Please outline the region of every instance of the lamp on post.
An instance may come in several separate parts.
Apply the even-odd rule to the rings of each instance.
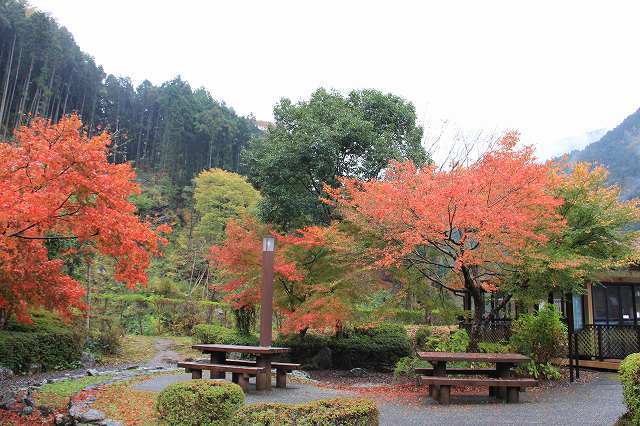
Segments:
[[[274,271],[274,261],[275,239],[273,236],[267,236],[263,238],[262,263],[262,286],[260,324],[260,346],[271,346],[272,342],[272,313],[273,293]]]

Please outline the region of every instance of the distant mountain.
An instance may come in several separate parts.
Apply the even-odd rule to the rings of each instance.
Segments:
[[[571,152],[583,149],[590,144],[595,142],[599,140],[606,134],[608,129],[603,128],[590,131],[582,134],[564,138],[558,141],[557,145],[562,151],[562,153],[567,152]]]
[[[640,109],[630,115],[619,125],[606,133],[597,141],[588,145],[584,149],[572,151],[568,154],[570,162],[583,161],[603,165],[609,170],[609,181],[619,185],[622,189],[621,196],[625,199],[640,197]]]

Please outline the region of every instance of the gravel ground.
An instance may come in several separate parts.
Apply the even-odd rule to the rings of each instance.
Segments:
[[[520,404],[506,404],[481,396],[455,396],[450,406],[441,406],[425,396],[418,405],[399,402],[380,401],[381,425],[397,426],[412,425],[579,425],[612,425],[626,411],[622,401],[622,389],[615,373],[597,373],[590,382],[556,387],[533,393],[522,393]],[[303,402],[318,399],[357,395],[351,392],[315,386],[311,384],[293,383],[286,389],[274,389],[270,392],[258,392],[254,389],[247,394],[247,402]],[[192,380],[188,374],[161,376],[134,386],[139,390],[159,391],[171,383]]]

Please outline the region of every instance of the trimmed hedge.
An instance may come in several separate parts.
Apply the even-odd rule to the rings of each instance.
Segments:
[[[627,416],[631,419],[632,424],[640,424],[640,353],[635,353],[627,356],[620,365],[619,372],[623,388],[623,397],[628,410]]]
[[[331,349],[333,367],[339,369],[351,369],[357,367],[376,369],[392,369],[398,360],[409,355],[411,351],[411,343],[406,331],[402,325],[390,323],[383,323],[377,327],[371,328],[359,328],[347,331],[341,336],[329,337],[315,334],[279,336],[274,345],[291,348],[290,357],[297,362],[310,363],[314,355],[324,347]]]
[[[7,330],[0,331],[0,365],[11,369],[16,373],[24,373],[34,370],[42,371],[72,367],[80,360],[82,349],[82,338],[53,314],[41,312],[31,314],[33,324],[26,324],[10,323]]]
[[[216,344],[253,345],[257,345],[259,341],[258,337],[254,335],[242,335],[233,329],[224,327],[220,325],[199,324],[193,327],[193,338],[197,343]]]
[[[411,350],[410,340],[404,327],[398,324],[384,323],[377,327],[366,329],[357,329],[344,337],[333,337],[330,342],[334,367],[341,369],[351,369],[355,367],[360,367],[376,369],[387,368],[393,369],[397,361],[401,358],[409,355]]]
[[[302,404],[291,405],[287,404],[251,404],[244,407],[237,413],[233,420],[233,425],[246,426],[272,426],[276,425],[317,426],[377,426],[379,422],[379,413],[375,402],[367,399],[357,398],[337,398],[339,399],[320,400]]]
[[[177,425],[194,426],[201,425],[224,426],[230,425],[232,418],[244,403],[244,394],[238,385],[226,381],[206,380],[195,380],[187,382],[172,384],[159,393],[156,403],[156,410],[160,418],[169,425]]]

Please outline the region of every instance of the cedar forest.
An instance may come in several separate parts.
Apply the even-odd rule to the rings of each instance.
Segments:
[[[518,132],[507,132],[477,157],[436,165],[426,148],[413,104],[400,97],[371,89],[341,93],[320,88],[303,101],[281,100],[274,108],[274,123],[260,130],[254,117],[242,117],[203,88],[194,89],[179,76],[158,86],[145,81],[135,88],[129,78],[105,73],[52,18],[15,0],[1,0],[0,13],[0,328],[31,321],[32,314],[42,309],[58,313],[106,352],[123,334],[192,335],[199,324],[219,324],[247,337],[254,336],[260,298],[261,238],[268,234],[276,236],[274,317],[280,335],[338,334],[349,328],[373,326],[386,321],[408,324],[454,324],[460,316],[471,320],[470,349],[477,349],[479,325],[485,320],[510,316],[510,306],[526,307],[546,298],[549,292],[576,292],[599,271],[636,263],[634,225],[640,217],[635,200],[620,201],[620,189],[608,185],[606,169],[587,165],[538,162],[532,148],[518,145]]]

